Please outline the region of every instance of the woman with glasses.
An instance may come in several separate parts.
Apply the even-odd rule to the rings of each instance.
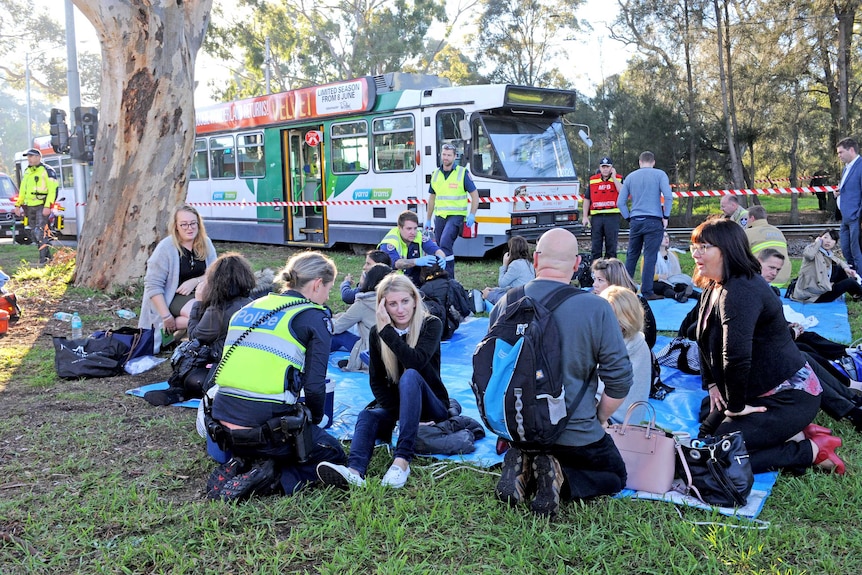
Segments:
[[[203,222],[198,212],[192,206],[182,205],[175,210],[171,217],[170,234],[159,243],[148,260],[144,284],[144,291],[139,322],[139,327],[148,328],[162,324],[166,332],[172,333],[186,328],[194,301],[196,288],[203,281],[206,270],[216,259],[216,251],[205,230]]]
[[[834,230],[827,230],[803,250],[803,262],[791,298],[804,303],[817,303],[832,302],[845,293],[849,293],[854,301],[862,300],[862,288],[858,282],[857,273],[847,263],[832,253],[839,241],[839,233]]]
[[[752,254],[744,230],[732,220],[714,219],[700,224],[691,234],[691,250],[696,264],[694,282],[702,290],[695,333],[700,352],[703,386],[707,391],[708,413],[700,428],[701,434],[718,436],[739,431],[744,437],[754,473],[783,469],[799,473],[812,466],[844,474],[845,466],[834,450],[843,442],[812,423],[820,406],[821,385],[814,372],[793,342],[779,301],[760,274],[761,265]]]
[[[591,267],[593,283],[593,292],[599,295],[610,285],[624,287],[637,294],[637,287],[627,271],[623,262],[616,258],[594,260]],[[637,295],[644,312],[644,319],[643,332],[648,346],[652,349],[656,343],[657,335],[656,321],[649,304],[643,296]]]

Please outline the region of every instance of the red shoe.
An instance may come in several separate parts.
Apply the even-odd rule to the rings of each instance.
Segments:
[[[823,435],[832,436],[832,430],[828,428],[811,423],[803,429],[803,433],[806,439],[810,439],[816,435]]]
[[[510,447],[510,443],[505,439],[498,437],[496,444],[496,454],[500,455],[504,454]]]
[[[836,455],[835,450],[843,444],[841,438],[825,435],[815,435],[810,439],[819,449],[818,453],[814,460],[813,464],[825,470],[834,472],[839,475],[844,475],[846,470],[845,463]],[[828,466],[822,466],[827,460],[833,465]]]

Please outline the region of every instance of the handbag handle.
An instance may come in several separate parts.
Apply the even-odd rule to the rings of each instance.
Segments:
[[[649,419],[646,428],[645,438],[650,438],[656,427],[656,412],[654,407],[646,401],[638,401],[631,404],[627,410],[623,423],[618,431],[619,435],[625,435],[628,427],[630,419],[635,409],[639,407],[643,407],[648,411]]]

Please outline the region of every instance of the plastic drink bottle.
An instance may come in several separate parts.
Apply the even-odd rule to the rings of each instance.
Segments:
[[[80,339],[83,337],[82,332],[82,322],[80,317],[76,311],[72,316],[71,321],[71,331],[72,339]]]
[[[57,313],[53,314],[54,319],[56,319],[62,321],[67,322],[71,321],[72,317],[73,317],[72,314],[65,312],[55,312]]]
[[[127,319],[133,319],[138,316],[133,312],[133,311],[125,309],[121,309],[116,311],[116,313],[120,318]]]

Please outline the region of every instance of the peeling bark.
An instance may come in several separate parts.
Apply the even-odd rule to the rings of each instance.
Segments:
[[[167,0],[111,2],[100,0],[72,0],[97,30],[102,46],[102,94],[99,125],[84,229],[79,241],[76,284],[97,289],[109,289],[135,281],[144,275],[147,259],[160,239],[167,234],[167,220],[170,212],[185,199],[195,132],[193,92],[195,60],[208,26],[212,0]]]

